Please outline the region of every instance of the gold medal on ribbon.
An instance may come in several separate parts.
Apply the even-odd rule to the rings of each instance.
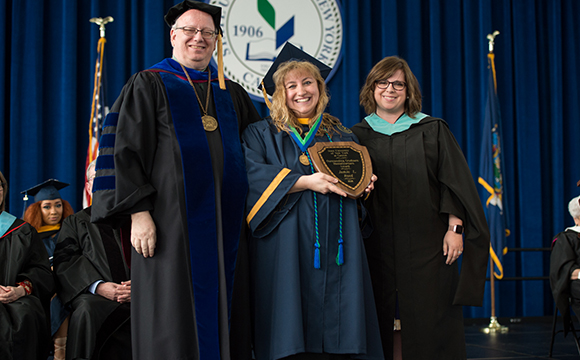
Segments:
[[[218,123],[216,119],[212,116],[208,115],[204,115],[203,117],[202,115],[202,123],[205,131],[214,131],[217,129],[218,125]]]
[[[308,156],[303,153],[299,156],[299,160],[301,164],[305,165],[309,165],[309,161]]]
[[[206,98],[205,109],[203,106],[198,94],[192,81],[187,71],[184,66],[180,64],[190,84],[193,89],[203,114],[201,118],[203,127],[205,131],[210,131],[208,132],[215,131],[218,127],[218,123],[216,119],[212,116],[207,114],[209,107],[209,101],[211,90],[211,72],[208,66],[208,75],[207,94]]]

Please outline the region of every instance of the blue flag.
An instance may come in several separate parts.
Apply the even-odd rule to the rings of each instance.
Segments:
[[[494,58],[494,53],[488,53],[488,89],[481,149],[481,153],[479,174],[480,194],[483,202],[491,237],[490,255],[495,265],[493,271],[497,279],[503,278],[503,256],[507,251],[506,238],[509,234],[507,223],[506,199],[504,195],[502,168],[504,162],[503,157],[501,135],[501,119],[497,94]]]

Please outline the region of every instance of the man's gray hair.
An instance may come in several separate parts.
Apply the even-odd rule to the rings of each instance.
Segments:
[[[570,215],[575,219],[580,218],[580,196],[577,196],[570,201],[568,206]]]
[[[90,172],[91,168],[96,166],[96,159],[89,163],[89,165],[87,166],[86,175],[87,180],[89,176],[89,170]]]

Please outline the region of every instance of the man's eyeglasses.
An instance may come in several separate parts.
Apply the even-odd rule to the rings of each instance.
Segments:
[[[216,32],[204,29],[199,29],[191,27],[176,27],[175,30],[182,30],[186,36],[192,37],[196,35],[199,31],[200,32],[203,38],[206,39],[211,39],[215,37],[216,33]]]
[[[381,80],[376,82],[377,87],[380,89],[386,89],[392,84],[393,89],[397,91],[401,91],[405,89],[406,85],[406,83],[401,81],[397,81],[391,82],[387,80]]]

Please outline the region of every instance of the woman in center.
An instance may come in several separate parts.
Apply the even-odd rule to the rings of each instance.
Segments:
[[[329,99],[319,68],[326,66],[304,53],[298,60],[284,61],[284,48],[270,71],[276,70],[273,76],[274,83],[270,117],[250,125],[242,136],[249,184],[247,221],[251,230],[250,249],[255,359],[382,359],[383,357],[370,277],[359,222],[358,200],[350,199],[337,185],[338,179],[315,171],[308,148],[318,142],[358,141],[351,131],[342,125],[338,119],[324,112]],[[375,175],[365,192],[371,192]],[[300,61],[306,57],[311,61]]]

